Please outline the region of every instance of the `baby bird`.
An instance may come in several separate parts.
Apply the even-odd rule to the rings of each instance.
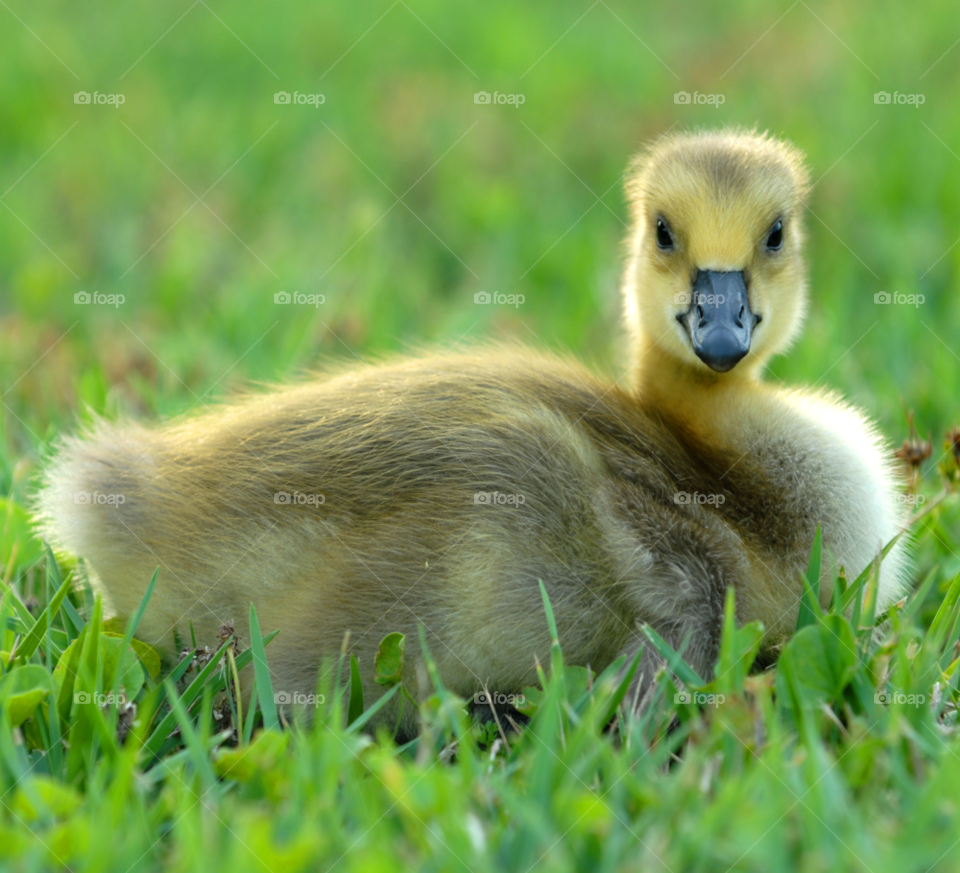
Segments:
[[[632,352],[629,376],[612,384],[571,361],[508,346],[359,366],[235,402],[162,427],[100,422],[88,433],[66,439],[46,471],[37,504],[42,532],[57,549],[86,557],[108,607],[123,617],[134,612],[157,565],[160,578],[137,635],[171,652],[175,627],[185,639],[192,621],[199,643],[215,641],[220,625],[231,619],[243,635],[251,601],[265,630],[281,629],[268,651],[275,691],[312,693],[322,658],[337,655],[348,630],[368,702],[384,691],[372,679],[381,637],[398,630],[415,643],[421,623],[445,684],[467,699],[483,688],[509,695],[536,681],[535,661],[545,662],[550,640],[537,580],[543,580],[552,603],[566,660],[598,670],[644,645],[640,625],[649,622],[704,677],[711,675],[718,652],[725,592],[735,588],[738,621],[762,620],[767,650],[775,650],[795,626],[805,568],[818,524],[824,540],[823,597],[841,565],[853,579],[906,522],[890,451],[863,414],[829,393],[761,382],[764,364],[796,338],[806,307],[802,222],[807,180],[800,153],[784,142],[745,131],[669,136],[649,151],[628,186],[633,218],[623,292]],[[886,605],[900,596],[908,564],[900,543],[882,564],[879,600]],[[646,650],[632,692],[639,698],[652,681],[657,659]],[[416,656],[409,657],[404,683],[422,696]]]

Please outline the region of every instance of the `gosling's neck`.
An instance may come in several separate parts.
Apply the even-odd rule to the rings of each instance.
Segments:
[[[645,337],[638,347],[633,366],[633,380],[635,395],[641,404],[681,431],[710,443],[735,442],[751,399],[769,390],[759,377],[763,362],[749,357],[728,373],[718,374],[682,361]]]

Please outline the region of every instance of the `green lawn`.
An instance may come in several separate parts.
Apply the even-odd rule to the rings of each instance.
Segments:
[[[571,350],[615,379],[623,375],[618,292],[626,218],[622,176],[640,147],[670,129],[757,124],[805,149],[815,182],[807,216],[811,303],[806,332],[790,354],[772,365],[775,378],[836,389],[872,414],[893,443],[907,436],[906,408],[934,446],[921,489],[931,502],[939,492],[944,431],[960,422],[960,114],[955,112],[960,30],[953,5],[936,0],[914,10],[887,4],[732,4],[492,3],[460,8],[430,0],[308,4],[77,4],[8,0],[0,9],[0,487],[2,505],[0,639],[0,677],[0,869],[145,870],[629,870],[960,870],[960,746],[956,732],[960,509],[953,494],[917,524],[917,579],[929,583],[878,636],[870,616],[818,619],[797,638],[790,668],[747,677],[733,667],[703,693],[725,696],[718,707],[675,704],[671,678],[645,717],[602,730],[616,692],[603,681],[585,698],[580,674],[555,667],[529,729],[493,750],[491,728],[465,726],[455,701],[439,686],[422,740],[404,750],[342,724],[351,703],[330,686],[312,724],[213,753],[221,727],[215,670],[187,713],[189,674],[167,691],[148,654],[122,661],[125,681],[140,678],[139,726],[118,746],[115,710],[73,704],[53,666],[75,655],[84,693],[108,693],[122,641],[103,634],[98,610],[81,584],[23,647],[68,564],[55,571],[27,531],[29,497],[48,442],[90,413],[161,417],[213,402],[241,384],[294,378],[307,370],[424,346],[443,349],[507,336],[551,351]],[[727,658],[749,660],[749,631],[729,629]],[[168,742],[159,721],[182,694],[178,738]],[[480,292],[524,296],[520,306],[474,304]],[[849,633],[859,656],[849,665],[828,643]],[[683,92],[724,96],[722,106],[674,103]],[[873,701],[885,683],[924,704]],[[476,104],[476,92],[523,95],[523,103]],[[274,102],[277,92],[324,96],[322,104]],[[123,95],[123,103],[75,103],[77,94]],[[877,93],[923,96],[923,103],[876,103]],[[277,305],[278,293],[324,302]],[[244,714],[242,729],[259,727],[260,712]],[[916,303],[875,304],[880,292]]]

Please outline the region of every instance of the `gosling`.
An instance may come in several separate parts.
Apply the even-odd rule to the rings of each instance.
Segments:
[[[774,652],[795,626],[804,572],[818,524],[825,544],[821,593],[826,599],[841,565],[852,579],[906,523],[890,451],[864,415],[827,391],[783,387],[760,380],[766,362],[796,339],[806,307],[802,214],[808,184],[801,154],[789,144],[753,133],[724,131],[673,136],[660,141],[641,162],[628,187],[633,221],[622,293],[632,356],[628,376],[612,384],[571,361],[506,346],[355,367],[229,404],[165,426],[99,422],[84,434],[65,439],[45,473],[37,503],[41,531],[58,550],[86,557],[108,609],[123,617],[134,613],[156,566],[160,576],[137,635],[173,654],[174,630],[212,644],[228,619],[244,634],[251,601],[265,630],[281,630],[267,652],[276,691],[312,693],[322,659],[339,654],[346,632],[359,664],[367,702],[384,692],[374,681],[374,659],[382,637],[399,630],[411,640],[403,683],[416,695],[428,693],[418,659],[420,624],[446,685],[467,699],[484,688],[509,695],[536,681],[536,660],[544,663],[551,643],[537,580],[546,584],[567,662],[602,670],[621,655],[633,656],[645,642],[640,626],[647,622],[703,676],[710,676],[717,658],[726,590],[735,589],[738,622],[762,621],[765,651]],[[908,567],[900,542],[882,564],[879,592],[881,606],[900,597]],[[639,700],[652,683],[657,661],[647,646],[631,694]],[[93,494],[123,496],[122,502],[81,501]],[[415,714],[406,712],[404,730],[416,730]]]

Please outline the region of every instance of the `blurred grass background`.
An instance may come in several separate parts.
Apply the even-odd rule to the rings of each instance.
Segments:
[[[38,456],[45,441],[89,408],[106,414],[169,415],[221,396],[240,382],[288,378],[329,358],[374,360],[380,352],[512,336],[541,348],[572,350],[615,378],[621,374],[618,289],[627,217],[620,178],[640,146],[668,130],[753,124],[790,139],[807,152],[815,181],[808,217],[812,304],[805,334],[795,349],[772,366],[776,378],[837,388],[876,417],[892,440],[906,431],[901,401],[916,410],[920,433],[933,432],[936,459],[943,430],[958,419],[960,119],[954,106],[960,47],[952,49],[955,8],[935,0],[917,16],[892,3],[689,3],[681,9],[658,4],[493,2],[456,8],[436,0],[226,5],[187,0],[168,5],[106,1],[94,13],[68,2],[12,3],[0,11],[0,74],[6,85],[0,108],[0,487],[9,492],[19,460]],[[679,91],[724,94],[723,106],[676,105],[672,95]],[[479,291],[525,295],[521,307],[474,305]],[[78,91],[125,95],[122,107],[74,104]],[[277,105],[277,91],[324,94],[323,106]],[[477,91],[524,94],[523,106],[475,104]],[[923,106],[875,104],[877,91],[924,94]],[[880,291],[924,295],[922,306],[874,305]],[[322,306],[273,303],[280,292],[324,295]],[[121,306],[74,304],[82,292],[124,296]]]

